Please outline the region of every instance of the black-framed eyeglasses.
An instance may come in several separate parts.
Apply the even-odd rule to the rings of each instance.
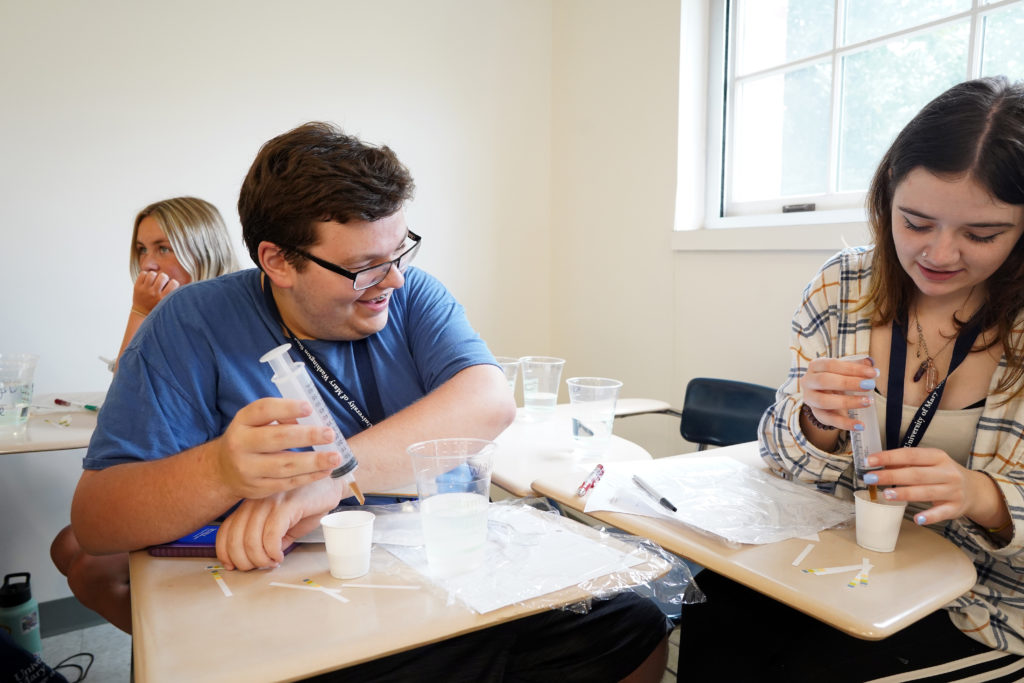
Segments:
[[[412,240],[413,244],[396,258],[382,263],[358,270],[353,272],[315,256],[302,249],[282,244],[278,246],[301,256],[328,270],[341,275],[353,281],[353,289],[358,290],[365,290],[378,284],[386,278],[392,266],[396,266],[400,272],[404,271],[415,257],[419,249],[422,237],[410,230],[408,230],[407,240]]]

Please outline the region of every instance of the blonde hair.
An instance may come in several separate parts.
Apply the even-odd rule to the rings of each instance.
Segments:
[[[152,216],[157,222],[170,244],[179,263],[194,281],[209,279],[237,270],[238,266],[225,223],[218,209],[207,201],[193,197],[177,197],[153,203],[139,212],[135,219],[131,243],[130,273],[134,282],[140,272],[140,260],[136,251],[139,225],[143,219]]]

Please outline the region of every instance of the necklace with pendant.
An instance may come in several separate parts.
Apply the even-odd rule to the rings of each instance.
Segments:
[[[916,357],[920,360],[923,348],[925,358],[922,362],[912,378],[915,383],[924,378],[926,391],[929,395],[939,383],[939,372],[935,362],[935,358],[929,352],[917,314],[915,309],[915,323],[918,340],[916,351]],[[936,354],[937,357],[958,337],[955,336],[948,340]]]

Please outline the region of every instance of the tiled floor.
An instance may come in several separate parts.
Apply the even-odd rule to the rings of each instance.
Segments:
[[[43,639],[43,660],[53,668],[65,658],[83,652],[90,652],[94,657],[94,661],[85,679],[85,683],[130,683],[130,673],[131,637],[109,624],[104,624]],[[668,665],[661,683],[676,683],[675,671],[678,659],[679,628],[670,637]],[[71,668],[59,670],[71,683],[77,680],[78,672]],[[71,661],[81,664],[85,664],[86,658],[78,657]]]
[[[83,681],[99,683],[129,683],[131,662],[131,637],[110,624],[104,624],[44,638],[42,660],[52,668],[66,658],[79,653],[87,652],[93,654],[94,660]],[[71,683],[79,679],[80,674],[75,668],[63,668],[58,670]],[[88,658],[76,657],[70,662],[84,666],[88,662]]]

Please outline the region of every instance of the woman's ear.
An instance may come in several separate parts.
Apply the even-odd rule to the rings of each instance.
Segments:
[[[260,267],[271,280],[275,286],[282,288],[291,288],[294,282],[295,268],[288,261],[283,250],[277,245],[271,242],[263,241],[259,244],[257,253]]]

